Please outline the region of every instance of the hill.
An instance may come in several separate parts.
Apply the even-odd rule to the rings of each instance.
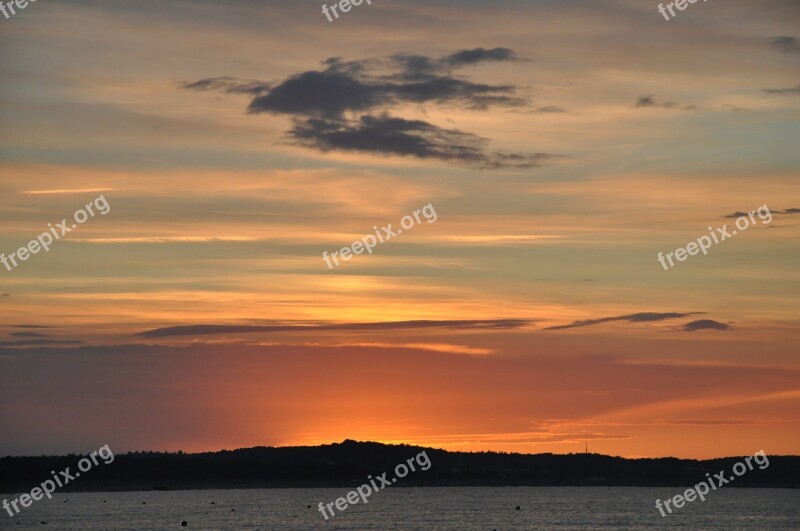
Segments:
[[[429,486],[691,486],[705,479],[706,472],[713,474],[725,470],[728,477],[734,464],[744,459],[737,456],[701,461],[675,458],[631,459],[594,454],[523,454],[488,452],[456,452],[405,445],[393,445],[345,440],[341,443],[311,447],[263,447],[192,454],[179,453],[135,452],[117,455],[112,463],[97,465],[58,491],[173,490],[215,488],[342,487],[364,484],[368,475],[393,474],[395,466],[425,450],[432,464],[428,471],[414,471],[397,483],[398,487]],[[59,471],[69,467],[73,474],[82,455],[14,457],[0,458],[0,492],[16,492],[27,491],[51,477],[50,470]],[[731,482],[730,487],[774,487],[797,488],[800,484],[800,456],[768,456],[770,465],[763,469],[756,466]]]

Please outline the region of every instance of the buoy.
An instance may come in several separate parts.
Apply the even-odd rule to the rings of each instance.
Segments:
[[[516,510],[519,511],[520,510],[520,506],[516,506]]]
[[[185,520],[181,522],[181,526],[185,527],[186,525],[187,527],[187,523]]]

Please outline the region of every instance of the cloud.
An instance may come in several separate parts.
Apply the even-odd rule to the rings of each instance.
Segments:
[[[709,329],[714,330],[720,330],[722,331],[727,330],[731,327],[727,324],[712,320],[708,319],[703,319],[690,322],[683,325],[683,331],[691,332],[699,330]]]
[[[782,53],[800,53],[800,42],[796,37],[782,36],[778,36],[773,38],[770,44],[776,50]]]
[[[181,243],[207,243],[230,242],[250,242],[260,240],[256,237],[244,236],[151,236],[149,237],[128,237],[106,238],[75,238],[71,240],[72,242],[96,244],[141,244]]]
[[[65,189],[43,190],[35,190],[21,191],[20,194],[39,195],[69,194],[91,193],[111,191],[115,189],[112,188],[86,188],[82,189]]]
[[[352,323],[320,325],[202,325],[177,326],[155,329],[135,334],[139,336],[153,338],[192,335],[255,333],[293,332],[344,331],[393,330],[439,328],[462,329],[510,329],[524,327],[533,321],[523,319],[500,319],[496,320],[464,320],[436,321],[428,320],[364,323]]]
[[[559,156],[542,153],[531,154],[488,152],[485,148],[488,141],[478,136],[453,129],[444,129],[421,120],[408,120],[387,115],[377,116],[363,115],[356,121],[313,119],[297,122],[289,135],[301,144],[326,152],[334,150],[366,152],[387,155],[409,155],[422,159],[435,159],[460,162],[487,168],[513,167],[524,168],[536,167]]]
[[[559,239],[563,237],[559,235],[529,234],[486,234],[482,235],[451,235],[440,237],[444,241],[461,244],[476,245],[487,245],[528,244],[536,242],[545,242]]]
[[[742,217],[747,217],[747,213],[745,212],[738,211],[731,214],[725,215],[724,218],[731,219]],[[770,211],[774,214],[776,214],[780,212],[778,212]]]
[[[469,65],[484,61],[511,61],[516,60],[515,52],[508,48],[496,48],[488,50],[483,48],[477,48],[470,50],[464,50],[451,54],[441,61],[447,64],[460,66],[463,65]]]
[[[653,95],[648,95],[646,96],[640,96],[634,107],[651,107],[656,106]]]
[[[800,208],[790,208],[785,210],[774,210],[770,209],[770,213],[773,215],[777,215],[794,214],[800,213]],[[737,211],[722,217],[729,219],[733,219],[741,217],[747,217],[749,213],[745,212]],[[755,209],[753,212],[755,213]]]
[[[392,55],[389,59],[394,65],[402,71],[399,75],[390,76],[394,79],[414,80],[425,79],[430,79],[439,74],[449,74],[454,70],[466,66],[475,65],[482,62],[494,62],[515,61],[519,60],[513,50],[506,48],[496,48],[490,49],[476,48],[469,50],[462,50],[443,57],[439,59],[433,59],[426,56],[417,55],[399,54]]]
[[[181,88],[198,91],[218,91],[228,93],[236,93],[258,95],[270,90],[270,85],[259,81],[244,81],[230,77],[225,76],[202,79],[191,83],[187,82],[180,85]]]
[[[304,115],[319,115],[329,117],[339,117],[346,111],[363,111],[391,102],[392,94],[383,86],[367,84],[347,74],[329,70],[321,72],[314,71],[302,73],[281,83],[264,95],[253,99],[248,108],[248,112],[253,113],[269,112],[279,114]]]
[[[244,81],[229,77],[208,78],[179,85],[185,89],[199,91],[215,90],[220,92],[258,94],[247,107],[250,113],[270,113],[309,117],[340,117],[347,111],[359,112],[407,102],[416,103],[430,102],[466,104],[470,108],[484,109],[491,105],[523,106],[527,100],[510,95],[516,93],[516,87],[505,85],[493,85],[474,83],[454,76],[451,71],[465,65],[488,61],[515,61],[513,51],[503,48],[488,50],[478,48],[473,50],[462,50],[438,60],[416,55],[394,55],[387,58],[345,62],[338,58],[330,58],[323,62],[327,68],[299,73],[273,86],[260,81]]]
[[[648,312],[641,312],[639,313],[631,314],[613,317],[609,317],[594,319],[576,321],[566,325],[559,325],[546,328],[543,330],[557,330],[588,326],[614,321],[641,322],[652,322],[685,317],[698,314],[703,312],[692,312],[684,313],[668,312],[664,313]]]
[[[350,349],[355,348],[408,349],[454,354],[463,354],[473,356],[483,356],[497,353],[495,349],[447,343],[404,343],[370,342],[364,341],[337,343],[323,343],[314,341],[290,342],[285,340],[277,341],[245,341],[237,339],[217,338],[210,339],[202,338],[194,338],[191,344],[218,345],[240,345],[244,346],[293,347],[342,348]]]
[[[680,107],[678,103],[670,101],[662,102],[657,102],[653,94],[641,96],[639,97],[634,107],[641,108],[648,108],[646,107],[685,110],[697,110],[697,106],[693,105]]]
[[[13,332],[8,335],[13,337],[24,338],[46,338],[50,335],[33,332]]]
[[[796,87],[785,88],[777,89],[764,89],[763,92],[773,94],[792,95],[796,94],[800,95],[800,84]]]
[[[391,110],[407,104],[453,105],[472,110],[485,110],[491,107],[523,107],[528,101],[517,94],[517,86],[474,83],[453,73],[460,68],[485,62],[518,61],[512,49],[504,48],[475,48],[461,50],[437,59],[420,55],[397,54],[381,58],[347,62],[335,57],[324,60],[322,69],[298,73],[274,84],[255,81],[243,81],[228,77],[208,78],[180,85],[184,89],[198,91],[214,90],[229,93],[244,93],[254,95],[247,108],[250,114],[268,113],[291,116],[293,127],[286,133],[291,143],[324,152],[341,151],[432,159],[484,168],[531,168],[566,157],[544,153],[510,153],[488,150],[489,141],[475,134],[441,127],[423,120],[412,120],[392,115]],[[559,107],[543,107],[538,112],[562,112]]]
[[[727,104],[723,104],[722,107],[723,110],[733,112],[750,112],[750,109],[741,107],[735,105]]]
[[[6,341],[0,341],[0,347],[22,347],[39,346],[61,344],[66,345],[68,344],[75,345],[83,343],[82,341],[62,340],[36,339],[26,339],[28,340]]]
[[[346,347],[356,347],[394,349],[400,349],[404,348],[454,354],[460,354],[478,356],[494,354],[496,350],[492,349],[445,343],[399,343],[360,342],[356,343],[350,343],[333,346]]]

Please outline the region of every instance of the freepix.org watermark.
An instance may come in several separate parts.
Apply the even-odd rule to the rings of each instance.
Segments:
[[[673,9],[673,4],[675,8],[681,11],[685,10],[689,4],[694,4],[699,0],[675,0],[675,2],[671,2],[666,5],[666,10],[668,10],[673,19],[676,15]],[[658,7],[658,11],[664,16],[665,20],[669,21],[671,19],[666,13],[663,3],[659,3]],[[702,0],[705,2],[708,0]]]
[[[692,502],[699,497],[701,501],[705,501],[705,495],[711,491],[733,481],[737,477],[744,475],[749,470],[753,470],[752,459],[758,464],[761,471],[769,466],[768,458],[764,451],[760,450],[753,455],[746,457],[744,461],[735,463],[732,468],[734,475],[730,475],[726,478],[725,470],[711,476],[709,472],[705,474],[707,479],[708,484],[703,481],[686,490],[682,495],[677,495],[672,498],[664,500],[663,505],[660,499],[656,499],[655,506],[660,512],[662,517],[665,517],[664,506],[671,515],[672,511],[670,504],[674,505],[676,509],[682,508],[686,502]],[[716,479],[717,483],[715,486],[714,479]]]
[[[20,10],[28,6],[29,1],[32,2],[36,2],[36,0],[19,0],[9,1],[5,3],[1,0],[0,1],[0,11],[5,17],[7,19],[16,14],[14,7],[15,6]],[[8,14],[10,10],[11,15]]]
[[[322,252],[323,259],[331,270],[333,267],[330,260],[332,258],[336,265],[339,266],[337,255],[346,261],[350,260],[354,254],[357,255],[362,254],[366,250],[368,254],[372,254],[373,250],[378,243],[382,243],[403,233],[403,229],[407,230],[412,228],[417,224],[421,224],[420,212],[428,223],[432,223],[439,219],[431,202],[420,209],[413,211],[412,215],[407,215],[402,218],[400,223],[401,227],[393,231],[391,223],[379,230],[376,224],[373,228],[375,235],[370,234],[354,242],[349,246],[344,247],[339,251],[334,251],[330,256],[327,251]]]
[[[34,501],[40,500],[46,495],[48,499],[52,499],[52,493],[58,488],[62,487],[80,476],[82,472],[86,472],[92,469],[92,467],[99,464],[97,457],[103,459],[103,464],[111,464],[114,460],[114,455],[107,444],[80,460],[77,466],[80,472],[70,473],[70,466],[58,473],[51,471],[53,479],[44,480],[39,487],[33,488],[29,494],[23,494],[9,503],[7,499],[3,500],[2,505],[11,518],[20,512],[18,504],[25,508],[30,507]],[[15,512],[12,512],[12,506]]]
[[[329,518],[326,509],[330,511],[330,516],[335,516],[333,505],[341,512],[347,509],[349,505],[354,505],[361,501],[365,504],[368,503],[367,499],[372,493],[377,492],[396,483],[397,478],[402,478],[407,476],[410,471],[417,471],[414,465],[415,459],[421,470],[426,471],[431,467],[431,461],[424,450],[414,457],[407,459],[406,463],[400,463],[395,468],[395,473],[396,477],[389,479],[386,478],[387,473],[384,473],[374,479],[370,474],[368,477],[369,483],[363,484],[356,489],[348,492],[346,496],[326,504],[319,502],[318,509],[327,521]],[[380,486],[376,484],[376,480],[380,482]]]
[[[0,253],[0,261],[9,272],[18,266],[17,259],[22,262],[26,261],[33,254],[37,254],[43,249],[48,252],[52,243],[78,227],[78,224],[82,224],[95,215],[95,207],[100,215],[106,215],[110,210],[110,205],[102,194],[92,202],[86,204],[83,209],[77,210],[72,217],[76,221],[69,226],[66,218],[62,219],[60,223],[56,223],[54,228],[52,223],[48,223],[49,231],[43,233],[23,247],[11,253],[7,257],[4,253]]]
[[[322,12],[327,18],[329,22],[334,21],[328,10],[330,8],[337,20],[340,16],[337,12],[337,4],[340,11],[343,13],[349,12],[353,6],[357,7],[361,5],[364,0],[341,0],[337,3],[335,2],[329,6],[322,4]],[[367,4],[371,6],[371,0],[366,0]]]
[[[698,254],[701,250],[704,255],[708,255],[708,250],[712,245],[712,237],[714,244],[718,244],[727,239],[737,235],[739,231],[744,231],[751,225],[756,225],[754,214],[757,213],[763,224],[769,224],[772,220],[772,215],[767,205],[765,204],[759,208],[737,218],[735,224],[737,228],[729,232],[727,223],[721,228],[712,229],[712,227],[708,227],[709,235],[704,235],[689,243],[685,247],[681,247],[672,252],[665,253],[659,251],[658,260],[665,271],[669,269],[664,260],[669,261],[669,267],[674,267],[673,256],[677,260],[681,262],[685,261],[689,255],[693,256]]]

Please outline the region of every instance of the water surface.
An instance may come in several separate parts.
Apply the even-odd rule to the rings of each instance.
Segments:
[[[655,527],[701,529],[800,529],[800,491],[787,489],[725,489],[711,492],[705,502],[696,501],[685,506],[678,512],[662,517],[655,507],[655,498],[665,499],[680,493],[678,488],[600,487],[446,487],[407,488],[391,487],[372,495],[367,505],[354,505],[326,521],[317,509],[319,502],[328,503],[347,494],[346,488],[303,489],[199,490],[189,491],[55,494],[53,500],[39,500],[12,519],[3,511],[0,529],[152,530],[175,529],[300,530],[323,529],[357,530],[464,529],[497,530],[546,529],[646,529]],[[188,527],[180,526],[185,519]]]

